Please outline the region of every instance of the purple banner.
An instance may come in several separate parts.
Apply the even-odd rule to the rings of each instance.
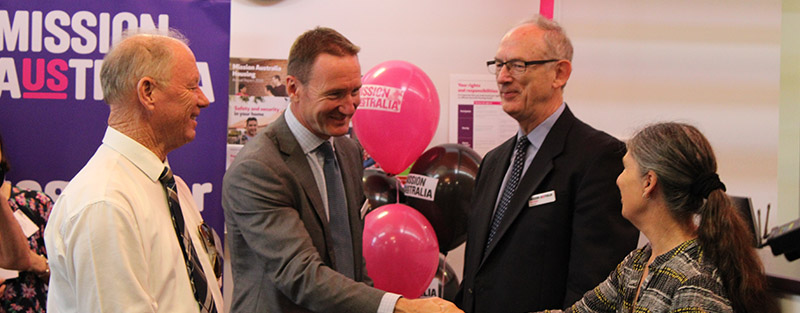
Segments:
[[[102,100],[102,92],[98,78],[103,57],[125,28],[177,29],[187,37],[196,56],[201,77],[201,87],[211,103],[198,117],[197,137],[194,141],[169,154],[169,159],[175,173],[186,181],[205,219],[221,234],[224,226],[221,199],[222,178],[225,170],[226,132],[227,128],[230,7],[230,0],[176,1],[150,0],[100,1],[0,0],[0,127],[11,168],[6,179],[25,188],[43,190],[55,200],[66,184],[86,163],[100,145],[107,123],[108,107]]]

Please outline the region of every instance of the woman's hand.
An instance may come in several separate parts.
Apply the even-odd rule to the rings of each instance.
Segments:
[[[32,251],[29,251],[31,262],[31,266],[29,271],[35,273],[37,276],[46,281],[49,281],[50,274],[50,270],[47,258]]]

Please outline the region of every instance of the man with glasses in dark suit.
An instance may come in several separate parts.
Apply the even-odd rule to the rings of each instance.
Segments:
[[[503,110],[519,123],[518,133],[487,154],[483,160],[477,178],[472,203],[473,208],[469,218],[463,281],[455,301],[465,312],[528,312],[570,305],[603,280],[607,275],[637,243],[638,231],[621,216],[620,195],[614,181],[622,169],[621,159],[625,152],[623,143],[605,133],[595,129],[577,119],[563,100],[563,91],[572,70],[572,45],[561,27],[553,21],[539,16],[514,28],[503,37],[493,60],[487,62],[489,70],[497,79]]]

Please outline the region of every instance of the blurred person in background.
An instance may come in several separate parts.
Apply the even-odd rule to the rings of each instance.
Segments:
[[[45,226],[53,204],[52,200],[45,194],[39,191],[22,190],[5,180],[5,175],[10,169],[5,147],[0,136],[0,181],[0,209],[2,217],[0,221],[0,254],[0,267],[20,271],[18,277],[6,280],[0,283],[0,312],[45,312],[50,271],[43,237]],[[38,229],[26,238],[16,219],[11,216],[18,211],[22,213],[23,219],[28,219]],[[22,252],[18,247],[20,242],[24,243]],[[10,246],[15,246],[15,252],[10,253]]]
[[[266,85],[267,93],[268,96],[283,97],[287,97],[288,95],[286,87],[282,82],[280,75],[274,75],[271,80],[270,84]]]

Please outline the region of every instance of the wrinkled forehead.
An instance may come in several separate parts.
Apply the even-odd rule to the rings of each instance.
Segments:
[[[199,73],[196,64],[196,59],[193,52],[185,44],[176,41],[176,42],[172,48],[173,54],[172,65],[172,74],[181,77],[187,77],[187,79],[199,79]]]

